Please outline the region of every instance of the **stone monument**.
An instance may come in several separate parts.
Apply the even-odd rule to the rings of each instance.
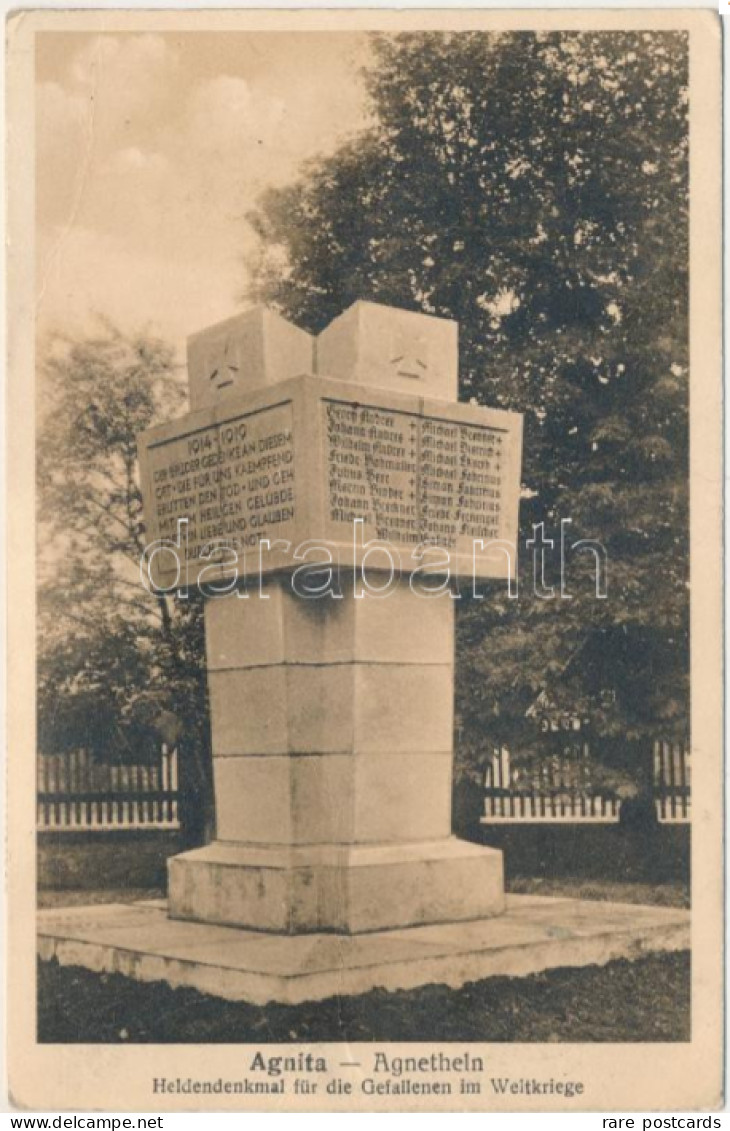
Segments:
[[[455,590],[438,575],[447,557],[451,575],[506,573],[511,558],[503,551],[490,557],[487,544],[516,542],[521,430],[519,415],[457,404],[457,326],[451,321],[359,301],[314,339],[268,310],[257,308],[192,337],[189,344],[190,416],[145,434],[141,446],[146,519],[155,543],[156,582],[170,589],[180,582],[180,569],[207,586],[205,614],[217,826],[216,842],[169,861],[169,912],[172,917],[286,933],[329,931],[352,933],[492,916],[504,911],[502,853],[451,836]],[[326,565],[304,589],[305,562]],[[180,532],[181,561],[163,547]]]

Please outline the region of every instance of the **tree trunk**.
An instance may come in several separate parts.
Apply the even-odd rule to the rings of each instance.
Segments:
[[[634,797],[624,799],[621,804],[619,814],[619,824],[626,832],[649,837],[658,830],[659,824],[656,808],[654,792],[653,740],[649,738],[636,743],[637,792]]]
[[[187,849],[198,847],[211,842],[215,834],[215,811],[212,775],[209,768],[211,759],[205,757],[207,751],[202,751],[192,744],[188,745],[182,744],[179,749],[179,777],[178,781],[179,795],[178,811],[181,829],[181,839],[183,847]]]

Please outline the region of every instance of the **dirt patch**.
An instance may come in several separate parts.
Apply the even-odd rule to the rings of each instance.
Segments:
[[[161,983],[143,985],[119,975],[100,975],[75,967],[60,967],[55,961],[39,964],[38,1038],[40,1042],[246,1043],[352,1041],[613,1042],[679,1042],[690,1038],[690,962],[688,952],[651,955],[637,961],[618,960],[601,967],[563,968],[521,978],[491,978],[453,990],[441,984],[398,993],[376,990],[366,994],[295,1006],[271,1004],[264,1007],[225,1002],[190,989],[172,989]]]

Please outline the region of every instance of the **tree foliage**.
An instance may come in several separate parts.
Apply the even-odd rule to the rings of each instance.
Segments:
[[[637,742],[684,733],[688,719],[688,284],[687,39],[683,32],[432,33],[374,37],[373,60],[365,76],[375,124],[330,156],[310,163],[296,183],[267,193],[250,221],[260,238],[261,254],[249,296],[316,332],[356,299],[368,299],[456,319],[460,326],[460,396],[526,414],[520,545],[544,521],[546,537],[559,538],[558,520],[570,518],[569,545],[582,538],[598,540],[608,553],[609,598],[596,600],[591,553],[569,553],[569,599],[534,597],[531,554],[522,552],[520,598],[511,602],[502,591],[460,602],[458,706],[465,738],[482,749],[492,741],[527,741],[525,706],[546,684],[577,713],[589,711],[598,732]],[[572,662],[569,680],[560,675],[591,634],[601,643],[586,670]],[[557,544],[545,577],[559,589]],[[610,682],[616,698],[600,696]]]
[[[182,602],[149,593],[140,580],[139,561],[146,541],[137,463],[137,434],[178,412],[184,400],[170,347],[146,335],[127,337],[106,323],[100,333],[77,341],[57,338],[49,345],[41,375],[43,413],[38,440],[39,553],[38,720],[40,750],[51,752],[84,747],[101,760],[137,760],[153,756],[163,741],[179,747],[183,818],[188,836],[197,841],[210,821],[209,748],[201,601]]]

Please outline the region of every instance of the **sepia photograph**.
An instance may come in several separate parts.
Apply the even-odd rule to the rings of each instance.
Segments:
[[[17,987],[12,1065],[18,1106],[120,1110],[478,1110],[715,1109],[722,1104],[722,880],[720,192],[720,23],[715,13],[645,12],[24,13],[9,23],[10,130],[17,184],[11,193],[9,451],[24,449],[10,477],[10,781],[10,919]],[[128,1079],[108,1078],[123,1056]]]

